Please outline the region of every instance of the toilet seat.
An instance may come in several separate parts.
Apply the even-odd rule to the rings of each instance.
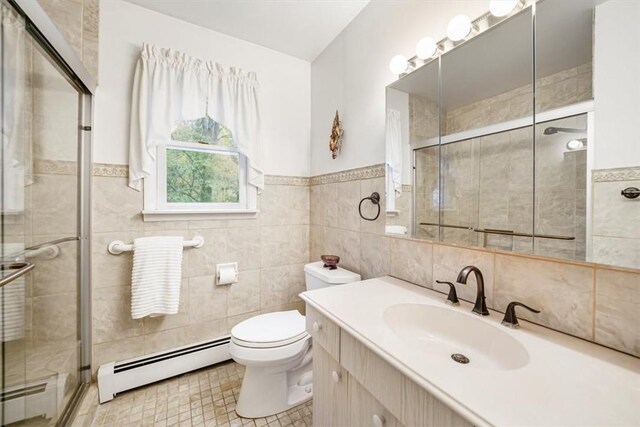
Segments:
[[[300,314],[296,309],[291,311],[276,312],[259,315],[241,322],[232,328],[231,333],[231,339],[236,345],[249,348],[275,348],[285,346],[296,342],[306,338],[308,334],[305,329],[305,317]]]

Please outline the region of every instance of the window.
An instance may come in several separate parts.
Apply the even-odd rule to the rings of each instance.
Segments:
[[[237,150],[230,130],[207,116],[198,119],[178,122],[167,141],[157,146],[157,176],[145,181],[145,220],[162,219],[193,219],[194,215],[203,216],[238,213],[255,213],[255,191],[249,191],[247,185],[247,159]],[[147,198],[147,187],[151,190]],[[153,209],[146,208],[153,205]]]

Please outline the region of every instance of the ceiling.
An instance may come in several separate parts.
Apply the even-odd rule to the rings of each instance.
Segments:
[[[313,61],[329,44],[358,14],[370,0],[126,0],[131,3],[204,27],[241,39],[308,61]]]

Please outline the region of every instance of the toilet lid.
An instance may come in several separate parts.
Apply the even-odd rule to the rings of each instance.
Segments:
[[[244,345],[250,347],[274,347],[288,344],[299,340],[307,335],[305,328],[305,318],[296,310],[281,312],[274,312],[256,316],[241,322],[232,328],[231,333],[232,338],[240,345]]]

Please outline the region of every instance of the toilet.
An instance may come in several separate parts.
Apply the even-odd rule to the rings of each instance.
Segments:
[[[232,328],[231,332],[230,353],[233,360],[246,367],[244,377],[235,411],[242,417],[249,418],[261,418],[285,411],[312,398],[313,391],[312,378],[312,340],[305,328],[305,317],[296,310],[262,314],[243,321]],[[306,290],[311,290],[359,281],[360,275],[339,267],[333,270],[323,267],[323,262],[314,262],[304,266]]]

